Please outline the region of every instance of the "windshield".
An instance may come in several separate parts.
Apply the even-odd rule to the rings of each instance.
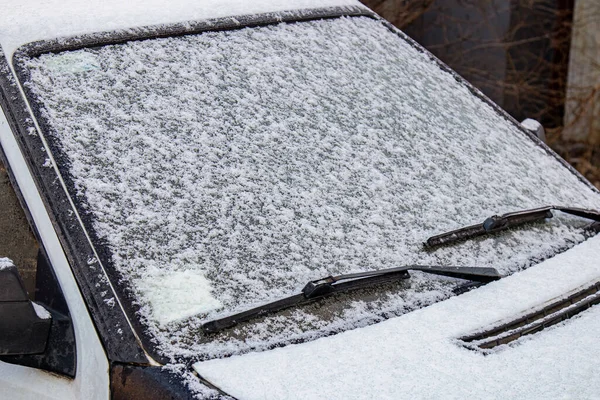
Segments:
[[[432,251],[424,250],[423,241],[433,235],[475,223],[492,214],[553,204],[600,209],[599,195],[511,123],[430,58],[380,22],[366,16],[291,23],[139,41],[47,54],[19,61],[30,75],[25,83],[72,196],[106,254],[103,262],[118,271],[135,295],[139,317],[163,354],[173,356],[195,354],[203,359],[286,343],[361,326],[449,297],[456,286],[456,280],[415,274],[410,280],[272,316],[209,339],[199,329],[203,321],[219,318],[299,292],[308,281],[328,276],[414,264],[495,267],[502,275],[516,272],[585,239],[586,220],[562,214],[545,223]]]

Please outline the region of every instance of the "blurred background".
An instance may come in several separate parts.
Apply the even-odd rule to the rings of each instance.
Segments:
[[[536,119],[544,125],[548,144],[575,167],[595,185],[600,187],[600,0],[360,0],[416,40],[502,107],[519,121],[528,118]]]

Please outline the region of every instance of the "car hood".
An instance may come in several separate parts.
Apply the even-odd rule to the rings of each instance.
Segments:
[[[594,398],[600,385],[600,346],[596,346],[600,333],[600,304],[552,327],[486,353],[466,348],[459,338],[514,319],[533,308],[537,309],[600,279],[600,236],[596,236],[567,251],[526,270],[459,296],[378,324],[305,343],[267,351],[196,363],[193,367],[204,378],[231,395],[241,399],[334,398],[354,399],[373,398],[383,399],[420,398]]]

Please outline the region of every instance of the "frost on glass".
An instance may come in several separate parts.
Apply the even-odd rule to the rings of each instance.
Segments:
[[[457,281],[414,274],[410,282],[328,303],[327,307],[292,310],[240,328],[227,335],[205,338],[197,332],[199,323],[299,292],[306,282],[327,275],[393,267],[413,263],[495,267],[504,274],[518,271],[584,239],[582,219],[562,216],[525,228],[427,253],[421,246],[426,237],[480,221],[492,214],[553,204],[600,208],[599,195],[435,63],[376,20],[365,18],[343,18],[133,42],[42,56],[24,61],[31,74],[28,84],[50,129],[46,134],[68,159],[62,170],[71,176],[77,190],[72,194],[90,214],[95,232],[111,249],[111,261],[138,295],[141,316],[164,353],[172,355],[195,353],[210,357],[255,349],[364,325],[448,297]],[[179,311],[181,302],[197,304],[200,315],[178,322],[194,313],[189,306]]]

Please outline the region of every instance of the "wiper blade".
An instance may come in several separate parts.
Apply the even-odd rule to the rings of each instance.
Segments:
[[[500,279],[501,275],[493,268],[478,268],[443,266],[428,266],[411,265],[394,268],[327,277],[308,282],[300,293],[271,303],[223,318],[204,323],[201,328],[205,334],[215,333],[234,326],[242,322],[288,308],[309,303],[334,294],[346,292],[380,283],[386,283],[409,278],[408,270],[410,270],[486,283]]]
[[[534,222],[554,217],[551,210],[555,210],[596,221],[600,221],[600,212],[595,210],[570,207],[556,206],[547,206],[538,208],[508,213],[499,216],[495,215],[486,219],[483,223],[465,227],[445,233],[430,237],[424,244],[428,247],[435,247],[452,243],[459,241],[468,239],[507,229],[516,226],[531,222]]]

